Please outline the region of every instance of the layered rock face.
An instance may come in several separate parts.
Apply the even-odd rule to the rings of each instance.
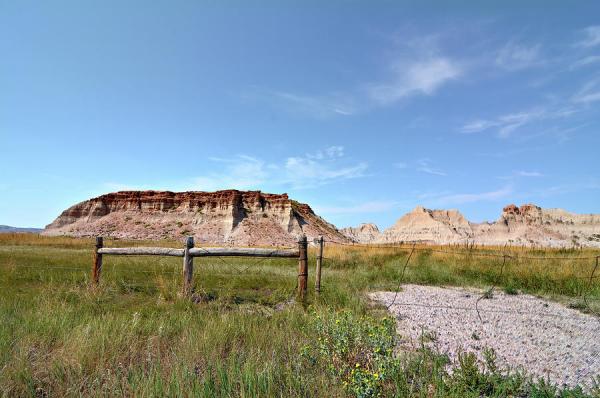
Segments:
[[[600,247],[600,215],[595,214],[583,215],[571,213],[561,209],[544,209],[532,204],[528,204],[520,206],[510,205],[505,207],[499,219],[493,223],[473,224],[473,228],[476,242],[492,245],[510,244],[515,245],[533,245],[557,247],[566,247],[576,245],[594,247]]]
[[[448,244],[472,242],[483,245],[530,245],[554,247],[566,247],[577,246],[600,247],[600,215],[578,215],[559,209],[543,209],[530,203],[519,207],[511,204],[504,208],[499,219],[492,223],[470,223],[456,210],[430,210],[419,206],[399,219],[397,223],[380,234],[359,235],[352,229],[341,230],[353,241],[364,243],[386,243],[415,242],[439,244]]]
[[[192,234],[199,243],[242,245],[286,246],[295,244],[303,233],[310,240],[321,235],[329,242],[347,242],[348,238],[341,234],[335,227],[316,215],[308,205],[293,201],[285,194],[271,194],[254,191],[225,190],[214,192],[125,191],[107,194],[77,204],[66,210],[43,231],[44,235],[101,236],[132,239],[175,239]]]
[[[380,235],[380,231],[376,225],[372,223],[364,223],[356,227],[349,227],[340,229],[340,232],[350,239],[354,242],[361,243],[369,243],[374,241],[378,239]]]

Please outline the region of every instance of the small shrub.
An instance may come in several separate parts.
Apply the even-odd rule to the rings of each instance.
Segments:
[[[340,381],[348,394],[358,397],[373,397],[380,396],[389,384],[390,379],[395,375],[400,363],[394,356],[393,352],[396,342],[396,334],[394,320],[386,317],[381,320],[376,320],[369,317],[358,317],[349,312],[343,312],[334,317],[314,315],[311,326],[317,337],[315,346],[306,346],[301,354],[312,364],[322,364],[330,374]]]
[[[518,295],[519,293],[519,291],[515,288],[514,287],[509,285],[504,288],[504,292],[509,295]]]

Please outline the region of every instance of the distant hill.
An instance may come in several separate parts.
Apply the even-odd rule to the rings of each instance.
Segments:
[[[0,225],[0,233],[39,233],[44,229],[36,228],[25,228],[15,227],[4,225]]]

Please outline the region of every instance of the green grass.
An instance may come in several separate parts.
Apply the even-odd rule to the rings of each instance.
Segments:
[[[395,332],[384,322],[385,310],[368,302],[366,292],[396,288],[408,250],[326,247],[321,297],[313,295],[314,256],[311,252],[309,293],[306,304],[289,303],[296,287],[297,262],[284,259],[239,259],[197,258],[194,262],[195,303],[180,297],[182,260],[178,258],[137,257],[105,257],[100,288],[89,289],[93,241],[86,239],[36,237],[32,235],[0,235],[0,395],[5,396],[242,396],[247,397],[372,396],[377,393],[387,396],[554,396],[554,387],[516,375],[509,376],[472,364],[473,358],[466,356],[458,372],[446,373],[444,357],[424,349],[408,353],[392,352],[386,358],[374,353],[395,338]],[[600,296],[599,279],[587,286],[593,263],[572,258],[595,253],[543,251],[536,255],[565,257],[565,261],[516,261],[507,263],[500,278],[501,259],[452,256],[421,251],[414,254],[403,278],[410,283],[486,287],[494,284],[514,294],[521,291],[579,303],[584,291],[595,304]],[[108,246],[144,245],[150,242],[107,242]],[[350,377],[355,362],[360,362],[362,371]],[[163,246],[183,247],[182,242],[159,242]],[[571,390],[560,393],[583,397],[582,393]],[[338,342],[334,345],[323,345],[323,341]]]

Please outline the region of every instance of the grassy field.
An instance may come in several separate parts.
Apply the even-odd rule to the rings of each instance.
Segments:
[[[5,396],[206,396],[243,397],[432,396],[585,396],[579,389],[563,390],[520,374],[505,375],[494,369],[492,352],[487,364],[476,364],[473,355],[464,355],[456,372],[447,373],[445,357],[425,349],[402,353],[394,349],[396,338],[393,321],[387,318],[386,310],[367,301],[366,292],[396,289],[410,248],[375,248],[326,246],[322,293],[318,298],[313,292],[314,253],[310,253],[310,290],[306,303],[293,303],[298,262],[284,259],[242,259],[196,258],[194,279],[195,293],[193,302],[178,296],[181,286],[181,258],[105,257],[101,285],[96,291],[89,288],[93,244],[92,240],[17,234],[0,234],[0,395]],[[403,283],[488,287],[495,285],[510,293],[526,292],[558,300],[585,311],[599,311],[600,278],[589,279],[595,264],[591,258],[600,253],[587,250],[528,250],[493,248],[472,250],[470,256],[464,248],[418,247],[403,274]],[[150,245],[146,242],[106,241],[106,246]],[[486,256],[492,254],[511,254],[500,273],[503,258]],[[151,245],[183,247],[182,242],[163,242]],[[440,253],[436,250],[450,250],[459,254]],[[592,309],[582,301],[584,293]]]

